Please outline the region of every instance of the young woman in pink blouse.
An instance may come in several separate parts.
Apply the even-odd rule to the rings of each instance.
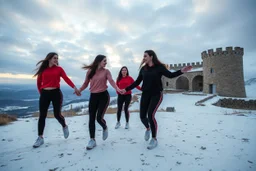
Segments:
[[[103,140],[106,140],[108,136],[108,128],[105,120],[104,119],[104,115],[109,104],[109,100],[110,98],[109,94],[107,90],[108,86],[107,85],[107,80],[116,91],[120,91],[120,90],[116,85],[113,79],[109,70],[105,68],[107,61],[106,56],[102,55],[97,55],[93,62],[89,65],[84,65],[83,69],[88,70],[86,76],[85,80],[83,84],[79,90],[80,94],[84,89],[86,89],[88,86],[90,82],[90,89],[89,110],[89,128],[90,138],[91,138],[87,146],[88,150],[92,149],[96,146],[95,135],[95,120],[97,115],[97,122],[102,126],[103,130],[103,137],[102,135]]]

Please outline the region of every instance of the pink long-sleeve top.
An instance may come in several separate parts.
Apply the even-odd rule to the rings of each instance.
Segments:
[[[91,70],[89,69],[86,75],[85,80],[81,88],[80,89],[81,91],[87,88],[90,82],[90,89],[89,89],[91,93],[98,93],[103,92],[108,89],[107,83],[107,79],[113,88],[117,89],[117,87],[114,80],[113,79],[111,74],[109,70],[104,68],[102,68],[97,70],[94,76],[90,79],[88,77]]]

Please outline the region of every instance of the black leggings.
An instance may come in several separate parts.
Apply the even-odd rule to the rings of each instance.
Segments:
[[[52,102],[54,114],[55,117],[64,128],[66,125],[64,117],[61,114],[61,109],[62,105],[63,97],[62,93],[60,89],[54,89],[52,90],[42,90],[39,101],[39,113],[38,130],[38,134],[39,136],[43,135],[43,133],[45,125],[45,121],[50,103],[51,102]]]
[[[99,93],[92,93],[90,94],[89,105],[89,126],[90,138],[95,138],[95,122],[96,116],[97,114],[97,119],[98,123],[102,126],[103,129],[106,129],[107,127],[106,122],[104,119],[104,115],[109,104],[109,99],[110,99],[108,91],[106,89],[106,91]]]
[[[142,122],[146,128],[149,128],[149,122],[150,124],[152,134],[152,138],[156,138],[157,130],[157,123],[155,118],[155,114],[162,101],[163,96],[162,92],[157,93],[159,94],[152,95],[149,93],[147,93],[143,92],[142,95],[140,103],[140,117]]]
[[[124,102],[125,103],[124,110],[125,114],[126,122],[129,122],[129,114],[130,116],[128,109],[129,105],[131,101],[131,94],[123,95],[118,94],[117,105],[118,103],[117,117],[117,121],[120,122],[121,114],[123,106]]]

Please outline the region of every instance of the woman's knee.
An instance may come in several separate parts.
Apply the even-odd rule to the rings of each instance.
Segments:
[[[47,115],[47,113],[45,114],[39,114],[39,120],[45,120]]]
[[[154,121],[152,117],[148,117],[150,123],[154,123]]]
[[[54,117],[58,120],[64,118],[62,117],[61,117],[59,112],[54,112]]]
[[[100,123],[102,122],[102,118],[101,117],[97,117],[97,122]]]
[[[147,120],[147,117],[145,116],[140,116],[141,121],[144,122],[142,121]]]

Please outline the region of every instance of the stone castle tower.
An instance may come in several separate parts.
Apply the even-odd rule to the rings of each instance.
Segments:
[[[219,96],[240,97],[246,97],[244,82],[243,67],[243,59],[244,49],[239,47],[231,48],[233,47],[226,47],[226,50],[222,50],[222,48],[217,48],[215,52],[211,48],[208,52],[204,51],[200,54],[203,60],[203,92],[213,94],[217,92]]]

